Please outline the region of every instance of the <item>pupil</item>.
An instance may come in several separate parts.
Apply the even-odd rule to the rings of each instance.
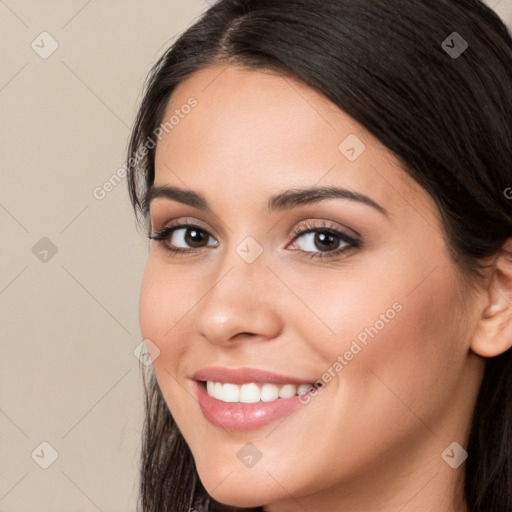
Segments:
[[[319,232],[315,237],[315,245],[317,249],[331,249],[337,247],[330,247],[333,243],[337,241],[337,237],[335,234],[328,232]],[[338,243],[333,244],[336,246]]]
[[[186,232],[185,237],[185,241],[191,246],[201,246],[202,242],[204,242],[206,239],[203,232],[197,229],[188,229]]]

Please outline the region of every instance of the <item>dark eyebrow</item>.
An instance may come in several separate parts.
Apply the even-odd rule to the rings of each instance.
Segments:
[[[386,216],[389,215],[386,209],[367,196],[344,188],[332,187],[316,187],[305,189],[294,189],[283,192],[271,197],[267,204],[267,210],[271,212],[280,211],[298,206],[336,198],[347,199],[359,202],[374,208]],[[149,208],[151,201],[157,198],[164,198],[177,201],[191,206],[204,211],[212,212],[204,196],[193,191],[171,186],[151,186],[146,195],[144,201],[145,209]]]
[[[143,207],[144,211],[148,210],[152,200],[159,198],[164,198],[177,201],[191,206],[204,211],[211,212],[211,210],[205,198],[201,195],[190,190],[181,189],[173,186],[156,186],[152,185],[145,195],[143,202]]]
[[[343,188],[335,187],[317,187],[305,189],[293,189],[276,195],[270,198],[268,202],[267,209],[272,212],[292,208],[301,205],[313,203],[329,199],[347,199],[359,202],[374,208],[386,216],[388,216],[387,210],[366,195]]]

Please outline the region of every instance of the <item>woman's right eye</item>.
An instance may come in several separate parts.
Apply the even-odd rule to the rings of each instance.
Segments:
[[[153,235],[149,236],[150,239],[155,240],[163,244],[168,251],[175,252],[189,252],[209,246],[218,246],[218,243],[207,231],[200,227],[192,224],[173,226],[165,227]]]

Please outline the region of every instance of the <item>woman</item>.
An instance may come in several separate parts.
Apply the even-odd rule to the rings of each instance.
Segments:
[[[512,511],[512,200],[512,39],[500,19],[479,0],[286,0],[222,0],[216,3],[161,56],[149,78],[129,145],[129,192],[135,211],[142,215],[151,243],[140,295],[140,325],[154,364],[147,392],[141,471],[141,504],[143,511],[262,510],[273,512],[373,511],[502,512]]]

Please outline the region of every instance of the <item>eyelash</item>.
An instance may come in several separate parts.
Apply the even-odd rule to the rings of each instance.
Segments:
[[[334,258],[349,250],[359,248],[362,242],[351,237],[344,232],[323,221],[320,224],[309,221],[294,229],[289,236],[292,237],[291,243],[301,236],[313,232],[326,232],[335,236],[349,245],[325,253],[312,251],[304,251],[296,248],[295,251],[303,253],[304,257],[312,259],[318,258],[323,260]],[[165,243],[170,237],[175,230],[185,228],[194,228],[203,232],[210,236],[207,230],[196,224],[192,223],[179,223],[181,224],[167,226],[159,230],[155,234],[147,236],[150,240],[154,240],[162,244],[167,251],[177,256],[183,256],[192,252],[203,252],[207,247],[186,249],[169,246]]]

